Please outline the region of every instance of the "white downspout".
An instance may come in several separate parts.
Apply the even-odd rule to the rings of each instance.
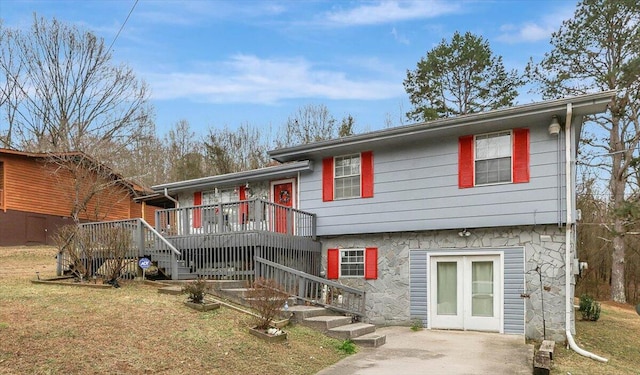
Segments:
[[[168,194],[168,189],[166,188],[164,188],[164,197],[165,197],[170,200],[174,202],[176,206],[175,207],[175,208],[179,208],[179,201],[175,199]]]
[[[572,275],[571,268],[571,240],[573,232],[573,211],[572,202],[574,192],[572,188],[571,147],[571,140],[572,104],[568,102],[566,111],[565,132],[565,165],[566,215],[565,248],[565,284],[566,290],[565,294],[566,298],[565,313],[565,327],[568,346],[573,350],[579,354],[602,362],[608,362],[608,359],[598,356],[579,347],[574,340],[571,333],[571,314],[573,310],[573,303],[571,289],[571,279]]]

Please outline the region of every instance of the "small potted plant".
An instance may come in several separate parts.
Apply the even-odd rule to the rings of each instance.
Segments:
[[[271,279],[259,278],[254,282],[252,287],[247,293],[247,301],[258,313],[255,326],[249,329],[251,334],[269,342],[279,342],[287,339],[287,333],[280,327],[274,327],[274,319],[282,313],[282,309],[289,297],[287,293],[283,291],[283,288]]]
[[[190,282],[183,286],[182,291],[188,295],[187,299],[184,303],[188,306],[197,310],[202,311],[207,311],[219,308],[220,304],[215,302],[211,302],[205,301],[205,296],[207,288],[207,282],[203,279],[199,279],[195,281]]]

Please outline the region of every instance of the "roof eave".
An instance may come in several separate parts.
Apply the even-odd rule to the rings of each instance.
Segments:
[[[272,159],[283,162],[307,158],[309,154],[321,154],[329,152],[333,149],[359,145],[375,141],[381,141],[387,139],[411,138],[417,135],[434,134],[447,130],[476,125],[499,119],[510,119],[544,113],[563,115],[568,103],[572,105],[574,116],[581,116],[604,112],[613,95],[615,95],[615,90],[598,93],[534,103],[502,109],[449,118],[444,118],[432,121],[387,129],[346,137],[269,151],[269,155]]]
[[[313,163],[308,160],[304,160],[275,166],[215,176],[211,176],[195,179],[175,182],[152,186],[152,189],[157,192],[162,192],[166,189],[169,193],[208,187],[215,185],[221,186],[273,179],[287,176],[297,172],[313,171]]]

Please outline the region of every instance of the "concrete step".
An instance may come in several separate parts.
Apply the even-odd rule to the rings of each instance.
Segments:
[[[323,332],[325,332],[333,328],[348,325],[352,323],[351,318],[344,316],[337,316],[323,315],[321,316],[310,317],[303,320],[301,324],[317,330]]]
[[[290,303],[289,306],[289,310],[292,314],[292,322],[300,323],[306,319],[313,317],[325,315],[342,316],[323,307],[316,306],[298,305],[294,305]]]
[[[376,348],[386,343],[386,335],[379,334],[374,332],[357,337],[351,339],[355,344],[364,347],[371,347]]]
[[[366,323],[354,323],[329,329],[326,333],[328,336],[344,340],[353,339],[367,334],[374,333],[376,329],[374,325]]]

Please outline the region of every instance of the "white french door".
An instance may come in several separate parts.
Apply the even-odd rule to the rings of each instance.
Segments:
[[[463,256],[431,256],[430,261],[430,289],[430,328],[490,331],[501,332],[502,300],[502,275],[500,255],[465,255]]]

